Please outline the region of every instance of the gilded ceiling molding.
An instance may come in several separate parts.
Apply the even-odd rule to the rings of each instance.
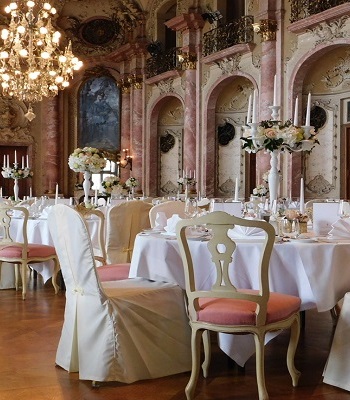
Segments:
[[[276,20],[268,19],[262,19],[258,22],[253,24],[254,33],[255,32],[261,35],[261,39],[263,42],[266,41],[275,41],[276,39],[277,26],[277,22]]]

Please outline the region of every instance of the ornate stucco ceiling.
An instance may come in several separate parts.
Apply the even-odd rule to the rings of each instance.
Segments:
[[[67,38],[72,41],[74,52],[81,55],[101,55],[106,54],[117,48],[128,40],[133,32],[137,31],[144,20],[144,14],[143,7],[135,0],[47,0],[58,9],[57,17],[54,22],[60,30],[65,32]],[[12,0],[0,0],[0,15],[6,16],[4,9]],[[4,23],[5,19],[2,17],[0,23]]]

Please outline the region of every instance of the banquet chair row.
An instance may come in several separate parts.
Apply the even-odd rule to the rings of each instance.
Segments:
[[[43,263],[49,261],[54,261],[54,269],[52,279],[52,283],[56,294],[58,293],[59,287],[56,282],[57,275],[60,269],[58,258],[54,247],[48,245],[32,243],[28,242],[27,226],[29,215],[29,211],[24,207],[1,203],[0,206],[0,227],[2,232],[0,240],[0,275],[3,262],[9,263],[13,265],[15,269],[15,286],[17,291],[19,288],[21,275],[22,287],[22,297],[25,301],[27,288],[27,276],[29,264],[38,263]],[[20,231],[16,233],[18,240],[14,239],[14,234],[11,233],[11,228],[14,218],[17,218],[21,227]]]
[[[99,219],[98,228],[98,243],[94,244],[94,249],[95,259],[100,263],[97,269],[100,281],[113,281],[127,278],[129,274],[130,264],[135,239],[137,234],[143,230],[150,228],[149,217],[149,211],[152,207],[152,204],[141,201],[128,201],[108,208],[106,218],[101,210],[91,210],[79,205],[76,210],[80,212],[83,217],[89,217],[93,215]],[[89,221],[85,219],[87,226]]]
[[[101,283],[95,263],[90,236],[83,218],[75,209],[62,205],[56,205],[48,217],[49,228],[59,258],[66,289],[66,301],[63,326],[56,354],[56,365],[70,372],[78,372],[80,380],[91,380],[95,386],[98,382],[118,381],[125,383],[131,383],[138,380],[151,379],[183,372],[190,370],[190,331],[184,304],[183,292],[177,285],[138,278]]]
[[[151,228],[154,228],[156,226],[156,222],[157,214],[160,213],[164,213],[165,217],[168,218],[175,214],[178,214],[180,218],[186,218],[185,213],[185,203],[181,201],[173,200],[175,201],[171,200],[170,201],[166,201],[155,205],[150,209],[149,214],[149,219]]]
[[[192,400],[195,396],[195,392],[200,366],[201,341],[203,340],[205,360],[202,364],[203,375],[207,378],[210,361],[210,331],[228,334],[254,334],[256,357],[256,370],[259,400],[268,400],[268,395],[265,384],[264,361],[265,333],[291,328],[290,338],[287,355],[287,367],[292,379],[293,386],[297,386],[300,373],[295,367],[294,359],[300,331],[300,319],[299,314],[301,302],[299,297],[269,291],[269,266],[271,253],[275,242],[275,231],[271,225],[263,221],[242,219],[221,211],[217,211],[194,219],[184,219],[177,224],[177,236],[185,274],[185,285],[189,320],[192,331],[192,370],[190,379],[185,389],[187,400]],[[236,226],[260,228],[265,234],[264,243],[260,246],[261,251],[259,265],[251,265],[256,271],[259,290],[253,290],[235,286],[233,282],[235,273],[239,273],[239,262],[232,256],[236,249],[236,242],[229,237],[229,231]],[[205,225],[211,235],[207,247],[208,251],[206,255],[198,255],[197,247],[191,245],[191,239],[188,235],[188,227],[193,229],[197,225]],[[212,261],[212,274],[215,278],[213,285],[208,290],[198,289],[200,277],[196,272],[201,269],[203,262],[202,257],[206,257]]]

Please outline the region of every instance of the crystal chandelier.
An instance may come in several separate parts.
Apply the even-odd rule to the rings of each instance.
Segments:
[[[32,103],[39,102],[44,98],[56,96],[59,91],[69,86],[69,81],[73,76],[73,71],[81,68],[82,62],[72,54],[71,43],[62,51],[59,47],[60,32],[54,30],[50,17],[56,14],[56,9],[46,2],[40,0],[36,2],[31,0],[27,1],[19,0],[10,4],[5,8],[5,12],[11,16],[11,20],[7,29],[3,29],[1,33],[2,45],[0,49],[0,79],[3,95],[29,103],[27,118],[31,121],[35,116],[32,109]]]

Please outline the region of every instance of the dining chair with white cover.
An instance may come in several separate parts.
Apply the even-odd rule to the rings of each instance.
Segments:
[[[234,334],[254,334],[256,357],[256,371],[259,396],[259,400],[269,399],[265,384],[264,367],[264,340],[267,332],[276,331],[287,328],[291,329],[290,339],[287,355],[287,366],[292,379],[293,386],[297,385],[300,373],[295,367],[294,358],[300,331],[300,320],[299,313],[301,300],[297,297],[269,291],[269,264],[271,252],[275,241],[275,232],[273,227],[266,221],[248,220],[233,216],[221,211],[217,211],[198,218],[183,220],[177,223],[177,237],[184,268],[189,320],[192,330],[192,372],[185,391],[188,400],[193,399],[199,372],[201,338],[203,337],[205,357],[202,366],[204,377],[207,377],[210,360],[210,331]],[[229,237],[229,231],[237,226],[260,228],[266,235],[260,245],[261,257],[256,269],[257,281],[261,283],[259,290],[250,290],[240,287],[236,287],[232,281],[233,269],[239,269],[239,261],[234,258],[236,246],[235,240]],[[208,256],[213,264],[213,272],[216,279],[210,290],[196,290],[196,258],[190,252],[196,246],[189,246],[190,237],[186,233],[195,226],[204,226],[212,234],[207,244]]]
[[[111,264],[130,263],[136,235],[144,229],[150,229],[149,212],[152,207],[151,203],[147,203],[140,200],[132,200],[110,207],[107,212],[106,219],[106,242],[107,264]]]
[[[22,282],[22,295],[23,301],[26,297],[27,285],[27,275],[29,264],[38,263],[42,263],[50,261],[54,261],[54,269],[52,279],[52,283],[56,294],[58,293],[59,287],[56,282],[57,275],[60,269],[58,260],[54,246],[34,243],[28,243],[27,226],[29,215],[29,211],[24,207],[1,203],[0,206],[0,227],[2,232],[0,240],[0,269],[3,262],[13,264],[15,268],[15,282],[16,290],[19,290],[19,279],[18,266],[20,266],[20,271]],[[20,227],[22,231],[22,241],[15,241],[11,235],[11,224],[15,217],[21,221]],[[16,235],[18,238],[18,231]]]
[[[125,383],[131,383],[138,380],[149,379],[190,371],[190,331],[184,303],[184,294],[180,287],[174,284],[151,281],[140,278],[101,283],[97,275],[90,236],[83,219],[74,209],[64,205],[55,205],[48,219],[50,232],[60,261],[62,273],[66,287],[66,301],[63,325],[56,355],[56,364],[69,372],[79,372],[79,379],[92,381],[94,386],[98,382],[117,381]]]
[[[80,204],[75,207],[75,209],[83,218],[91,237],[95,261],[97,261],[97,271],[100,281],[112,281],[124,279],[127,279],[129,275],[130,263],[121,263],[107,264],[107,257],[105,239],[105,214],[100,209],[86,208],[84,204]],[[95,231],[96,225],[97,221],[97,228]]]
[[[161,203],[160,203],[152,207],[149,212],[149,219],[151,227],[152,228],[156,227],[156,222],[157,214],[160,213],[164,213],[167,219],[168,218],[175,214],[178,214],[180,218],[186,218],[185,213],[185,203],[181,201],[177,200],[171,200]]]

